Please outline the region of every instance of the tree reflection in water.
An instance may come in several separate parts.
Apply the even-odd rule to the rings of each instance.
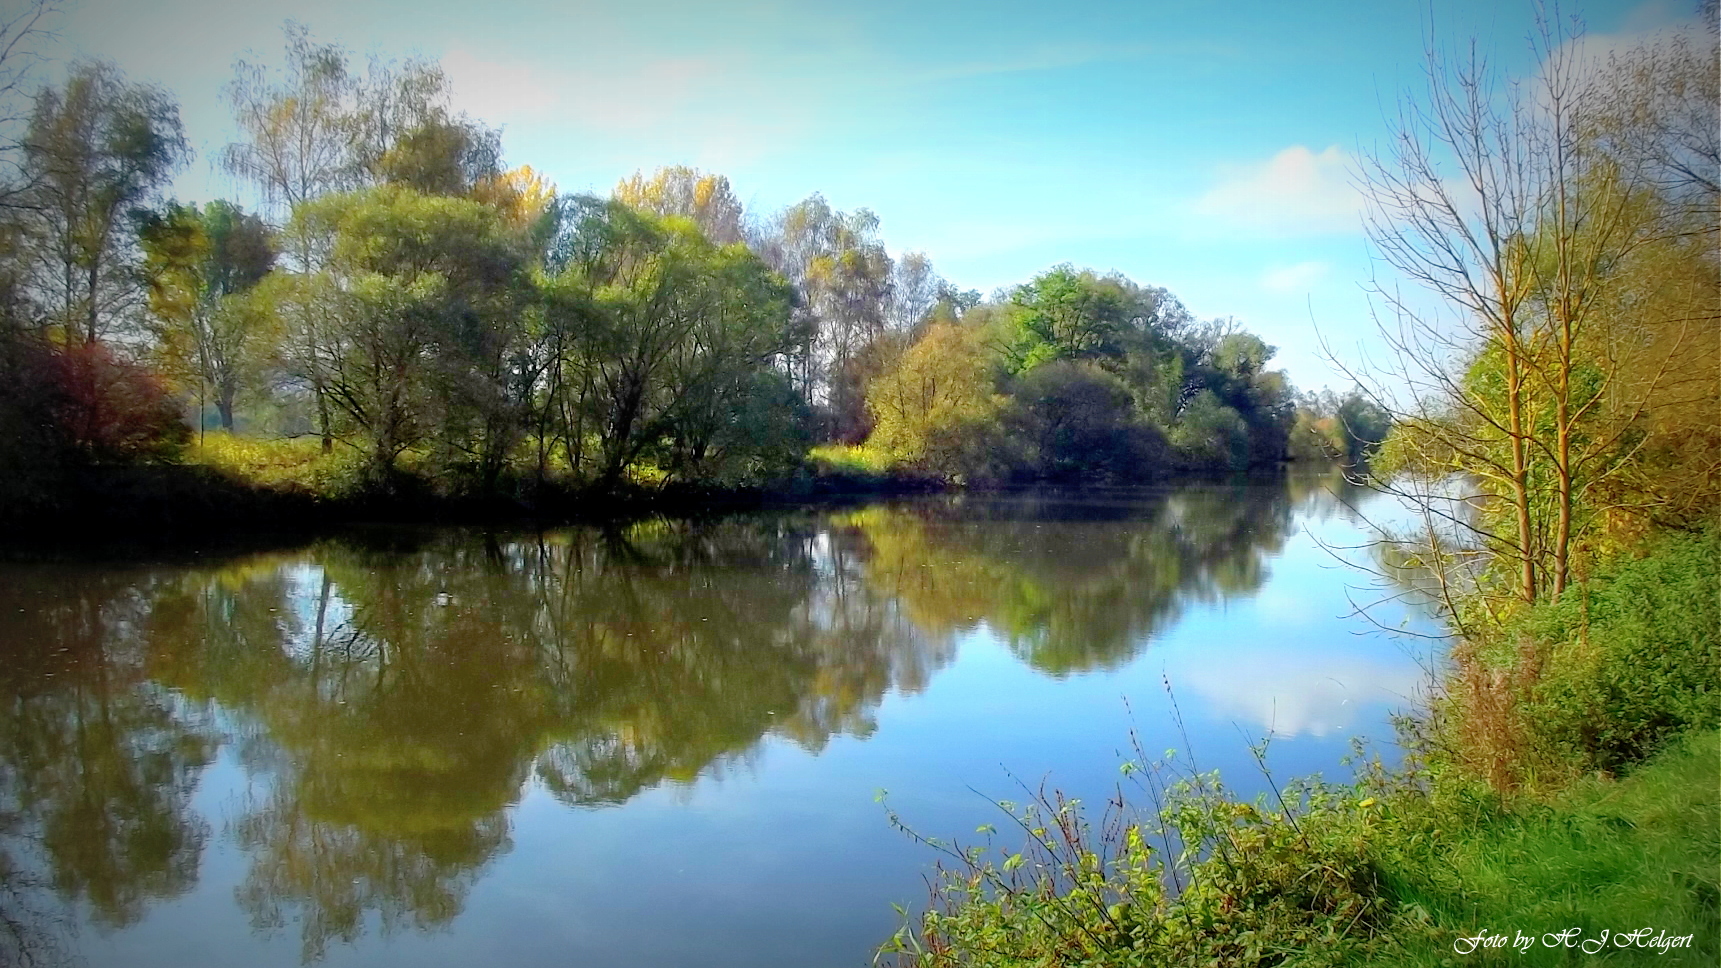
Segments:
[[[1105,499],[1087,495],[977,496],[941,504],[869,509],[848,515],[841,523],[863,537],[870,550],[867,570],[870,584],[899,602],[917,626],[933,636],[974,627],[983,622],[1023,660],[1042,672],[1058,676],[1120,665],[1132,659],[1159,631],[1174,623],[1187,605],[1254,593],[1265,579],[1264,561],[1287,537],[1295,493],[1289,489],[1234,485],[1189,488],[1146,495],[1134,492]]]
[[[207,717],[147,677],[147,651],[139,631],[148,619],[156,588],[154,576],[45,566],[10,571],[0,583],[0,641],[9,646],[0,668],[0,927],[0,959],[8,963],[51,963],[64,949],[64,926],[74,916],[106,929],[138,922],[151,902],[182,895],[195,884],[209,825],[189,810],[189,797],[217,742]]]
[[[0,826],[2,875],[37,856],[47,891],[100,925],[121,926],[193,886],[209,825],[188,808],[197,779],[223,740],[259,790],[220,819],[249,864],[236,898],[261,933],[296,925],[307,962],[366,930],[431,929],[453,921],[487,864],[511,849],[508,810],[533,780],[571,807],[620,805],[648,788],[721,774],[771,737],[817,752],[835,735],[866,736],[887,693],[919,691],[953,656],[958,633],[985,624],[1033,668],[1056,676],[1127,663],[1188,606],[1257,590],[1304,494],[1291,486],[1237,485],[1108,496],[972,496],[897,504],[831,515],[797,512],[507,536],[454,532],[369,532],[285,555],[257,555],[213,569],[9,566],[0,587],[0,639],[17,644],[1,678],[8,699],[0,732]]]

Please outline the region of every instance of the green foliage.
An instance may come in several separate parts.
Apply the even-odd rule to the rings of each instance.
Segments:
[[[213,393],[223,428],[233,429],[235,403],[242,386],[257,387],[273,351],[277,330],[264,307],[247,297],[270,270],[277,256],[265,225],[255,215],[247,215],[230,203],[216,200],[203,209],[171,203],[161,212],[143,216],[138,237],[146,256],[144,270],[148,280],[150,308],[156,319],[156,353],[166,371],[197,387],[200,402],[206,389]]]
[[[1006,355],[1013,373],[1026,373],[1045,363],[1060,360],[1103,359],[1121,356],[1124,331],[1129,322],[1129,304],[1124,290],[1117,279],[1096,277],[1092,272],[1078,272],[1067,264],[1057,266],[1014,290],[1010,297],[1014,330]]]
[[[1185,408],[1171,434],[1171,441],[1184,461],[1195,467],[1210,469],[1230,469],[1246,467],[1249,459],[1249,443],[1248,426],[1237,411],[1224,403],[1211,390],[1202,390],[1194,396]]]
[[[359,192],[329,195],[296,208],[294,218],[301,231],[330,240],[328,267],[309,288],[329,292],[331,313],[324,325],[321,382],[328,396],[371,444],[374,474],[387,481],[401,452],[427,438],[441,446],[450,464],[457,453],[475,460],[493,476],[519,438],[521,399],[507,381],[503,361],[518,339],[521,305],[530,298],[527,257],[513,228],[497,209],[472,200],[429,195],[393,185]]]
[[[1135,411],[1128,387],[1120,379],[1093,365],[1059,360],[1037,367],[1015,380],[1004,420],[1005,433],[1023,450],[1017,460],[1026,462],[1020,472],[1028,476],[1063,483],[1124,483],[1148,479],[1161,471],[1167,459],[1165,438]]]
[[[867,446],[909,470],[949,477],[982,476],[1000,444],[998,414],[1003,401],[994,389],[994,360],[983,327],[959,322],[934,323],[919,340],[867,388],[867,405],[875,426]]]
[[[1341,397],[1328,390],[1318,394],[1306,394],[1298,402],[1288,445],[1294,458],[1300,460],[1331,460],[1352,468],[1370,466],[1393,430],[1392,416],[1365,393],[1353,389]]]
[[[1647,557],[1616,563],[1604,573],[1569,590],[1559,602],[1538,605],[1505,634],[1530,636],[1542,644],[1542,674],[1522,701],[1522,717],[1533,754],[1571,772],[1622,771],[1681,731],[1721,727],[1721,581],[1721,532],[1712,529],[1703,535],[1662,537]]]
[[[876,422],[874,439],[907,466],[970,480],[1001,479],[1115,483],[1150,480],[1176,470],[1225,471],[1273,465],[1286,458],[1295,407],[1283,373],[1265,369],[1274,349],[1225,320],[1194,327],[1187,311],[1165,290],[1142,287],[1119,275],[1101,276],[1063,264],[1010,292],[1008,302],[969,306],[956,321],[935,321],[868,389],[868,403]]]
[[[1109,816],[1097,836],[1081,815],[1079,802],[1041,791],[1025,806],[1000,804],[1026,839],[1020,851],[988,846],[964,849],[933,842],[945,857],[931,908],[882,947],[900,967],[987,966],[1046,966],[1279,965],[1294,956],[1299,964],[1335,964],[1363,949],[1389,913],[1367,845],[1376,834],[1377,801],[1354,788],[1304,782],[1287,787],[1273,802],[1238,803],[1211,773],[1188,777],[1159,792],[1159,766],[1130,763],[1124,772],[1147,780],[1138,785],[1159,805],[1150,820]],[[893,813],[892,824],[907,829]]]
[[[580,199],[568,208],[569,230],[559,243],[561,272],[549,283],[545,335],[551,390],[546,406],[555,411],[557,429],[577,471],[591,469],[601,487],[613,486],[641,456],[659,455],[665,471],[682,479],[740,479],[784,471],[798,461],[805,448],[806,404],[776,368],[793,343],[790,288],[741,244],[715,246],[688,218],[652,216],[615,201]],[[588,455],[578,438],[590,433],[598,453]]]
[[[1561,966],[1593,961],[1629,965],[1713,965],[1721,955],[1721,795],[1721,733],[1702,731],[1683,734],[1627,779],[1584,778],[1545,802],[1522,798],[1508,801],[1445,780],[1427,794],[1407,792],[1382,801],[1381,821],[1370,846],[1381,875],[1383,898],[1394,912],[1380,945],[1350,963],[1386,966],[1448,966],[1456,964]],[[1535,937],[1529,949],[1478,949],[1465,956],[1453,944],[1483,932]],[[1607,938],[1606,950],[1546,946],[1543,935],[1575,929],[1580,942]],[[1690,936],[1690,944],[1667,949],[1648,946],[1655,935]],[[1641,947],[1611,937],[1649,927]]]

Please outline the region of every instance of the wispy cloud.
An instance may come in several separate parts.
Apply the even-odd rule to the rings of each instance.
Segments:
[[[1328,263],[1320,261],[1306,261],[1291,266],[1271,268],[1265,272],[1261,280],[1262,287],[1271,292],[1282,294],[1293,294],[1305,292],[1327,275],[1331,267]]]
[[[795,144],[818,113],[806,107],[806,92],[772,92],[769,80],[742,58],[718,53],[708,57],[659,57],[631,63],[567,66],[527,63],[489,57],[464,48],[450,48],[440,60],[449,77],[457,106],[483,121],[518,131],[562,131],[582,144],[586,160],[608,158],[634,164],[682,163],[718,167],[748,163],[763,154]]]
[[[1231,167],[1223,173],[1221,181],[1194,203],[1197,215],[1220,219],[1235,227],[1262,234],[1279,236],[1359,232],[1362,198],[1351,182],[1350,157],[1335,145],[1317,153],[1297,144],[1279,152],[1265,162]]]
[[[1042,46],[1018,51],[1002,52],[995,56],[952,63],[905,73],[905,80],[918,83],[983,76],[1073,68],[1092,64],[1129,61],[1150,55],[1153,46],[1145,43],[1072,43]]]
[[[647,131],[687,112],[719,80],[737,76],[713,61],[695,58],[664,58],[638,63],[625,70],[544,67],[484,58],[458,47],[445,54],[441,64],[450,77],[459,105],[480,118],[503,120],[525,119],[579,123],[614,131]]]

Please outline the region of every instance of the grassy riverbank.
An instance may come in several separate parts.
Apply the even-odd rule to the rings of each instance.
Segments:
[[[868,469],[824,460],[815,452],[800,471],[765,484],[666,484],[645,473],[600,490],[555,477],[544,480],[512,470],[483,485],[433,473],[407,452],[386,482],[373,478],[364,453],[343,445],[325,454],[316,438],[266,440],[215,432],[191,443],[173,460],[68,466],[40,476],[24,493],[0,493],[0,525],[8,542],[59,542],[70,539],[170,540],[228,534],[302,532],[360,522],[478,524],[612,520],[653,513],[724,511],[786,503],[816,503],[879,495],[930,491],[942,486],[940,482],[879,468]]]
[[[27,487],[0,488],[0,544],[27,545],[128,541],[156,544],[181,540],[311,533],[357,523],[498,525],[607,522],[654,514],[693,515],[795,505],[842,506],[883,496],[931,493],[965,485],[891,464],[865,448],[836,445],[814,446],[800,466],[765,482],[669,482],[647,465],[608,487],[579,482],[564,472],[542,477],[514,465],[487,483],[436,472],[425,453],[406,451],[386,481],[376,479],[364,452],[342,444],[325,453],[316,438],[266,439],[212,432],[188,444],[174,459],[65,466],[35,476]],[[1153,483],[1228,480],[1282,475],[1288,465],[1273,465],[1246,473],[1182,471],[1153,479]],[[1343,469],[1323,459],[1289,465],[1337,480]],[[999,481],[978,486],[1021,486]]]
[[[1427,965],[1716,964],[1721,953],[1721,717],[1716,684],[1721,681],[1721,542],[1711,533],[1663,537],[1641,557],[1618,560],[1553,604],[1532,608],[1492,640],[1462,651],[1444,696],[1409,730],[1413,754],[1399,771],[1366,766],[1352,785],[1296,781],[1254,804],[1238,802],[1211,776],[1174,777],[1164,764],[1131,763],[1140,799],[1120,816],[1089,827],[1078,809],[1053,797],[1010,810],[1019,850],[967,850],[936,843],[945,860],[929,911],[901,930],[884,955],[902,966]]]

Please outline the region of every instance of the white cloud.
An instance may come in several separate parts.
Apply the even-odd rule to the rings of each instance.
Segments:
[[[508,63],[483,59],[462,48],[453,48],[440,59],[461,107],[480,119],[509,120],[526,116],[541,116],[557,105],[561,84],[546,72],[521,62]]]
[[[1604,67],[1610,55],[1621,54],[1639,45],[1665,43],[1681,35],[1690,43],[1696,45],[1704,43],[1704,30],[1700,22],[1691,12],[1665,0],[1649,0],[1628,13],[1615,34],[1587,33],[1576,39],[1567,41],[1564,47],[1574,59],[1574,65],[1580,72]]]
[[[1166,663],[1166,673],[1175,685],[1183,687],[1209,704],[1215,716],[1237,720],[1265,733],[1287,738],[1301,735],[1326,736],[1354,730],[1357,714],[1367,706],[1411,704],[1424,688],[1424,673],[1413,661],[1399,657],[1333,656],[1312,661],[1306,656],[1276,650],[1245,648],[1231,654],[1225,662],[1182,656]]]
[[[1221,219],[1239,228],[1270,235],[1303,235],[1361,231],[1362,198],[1351,182],[1349,156],[1335,145],[1317,153],[1300,144],[1282,150],[1265,162],[1231,168],[1215,187],[1195,202],[1196,214]]]
[[[1272,292],[1282,294],[1296,294],[1306,292],[1318,281],[1326,276],[1331,267],[1328,263],[1319,261],[1305,261],[1292,266],[1273,268],[1264,273],[1261,282],[1262,287]]]
[[[664,58],[638,64],[626,70],[562,69],[485,59],[457,47],[441,58],[460,106],[481,119],[499,121],[526,119],[581,123],[611,131],[632,132],[652,130],[687,112],[715,78],[725,73],[715,63],[693,58]]]

